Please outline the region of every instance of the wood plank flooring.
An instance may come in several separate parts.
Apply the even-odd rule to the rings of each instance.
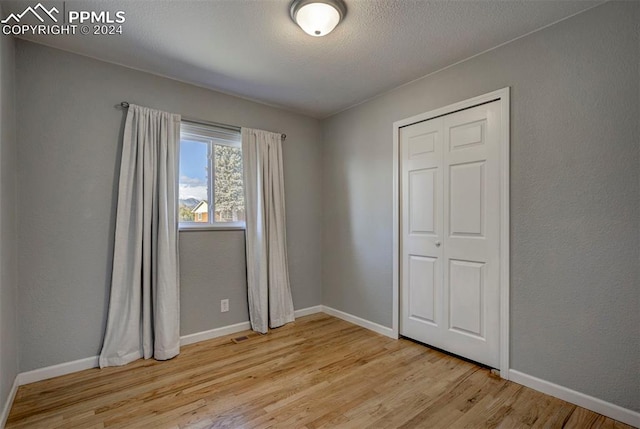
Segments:
[[[393,340],[324,314],[316,314],[299,319],[294,323],[238,344],[229,340],[239,334],[183,347],[178,358],[165,362],[140,360],[124,367],[88,370],[20,387],[7,422],[7,428],[304,428],[588,428],[631,428],[603,416],[494,376],[486,369],[406,340]]]

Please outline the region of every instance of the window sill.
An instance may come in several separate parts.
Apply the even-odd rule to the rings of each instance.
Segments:
[[[178,228],[179,232],[184,232],[207,231],[245,231],[245,223],[236,223],[213,225],[215,224],[196,225],[180,223]]]

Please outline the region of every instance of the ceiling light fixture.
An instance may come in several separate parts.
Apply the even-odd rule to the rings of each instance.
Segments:
[[[308,34],[316,37],[325,36],[333,30],[346,15],[346,6],[342,0],[294,0],[290,8],[290,14],[292,19]]]

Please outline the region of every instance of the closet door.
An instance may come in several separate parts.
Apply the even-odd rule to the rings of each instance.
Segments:
[[[399,332],[403,335],[496,368],[499,366],[499,307],[499,240],[500,236],[499,159],[500,101],[495,101],[401,129],[402,219],[401,324]]]
[[[444,210],[443,201],[443,123],[441,117],[400,129],[400,147],[402,175],[401,179],[402,195],[402,259],[401,280],[402,284],[401,303],[401,334],[420,341],[436,344],[441,342],[443,319],[443,253],[442,240],[444,229],[443,214]]]

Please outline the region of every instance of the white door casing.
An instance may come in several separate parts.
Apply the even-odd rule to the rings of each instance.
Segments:
[[[508,366],[508,88],[409,119],[394,123],[395,175],[394,240],[394,332],[502,370],[501,375],[506,378]]]

